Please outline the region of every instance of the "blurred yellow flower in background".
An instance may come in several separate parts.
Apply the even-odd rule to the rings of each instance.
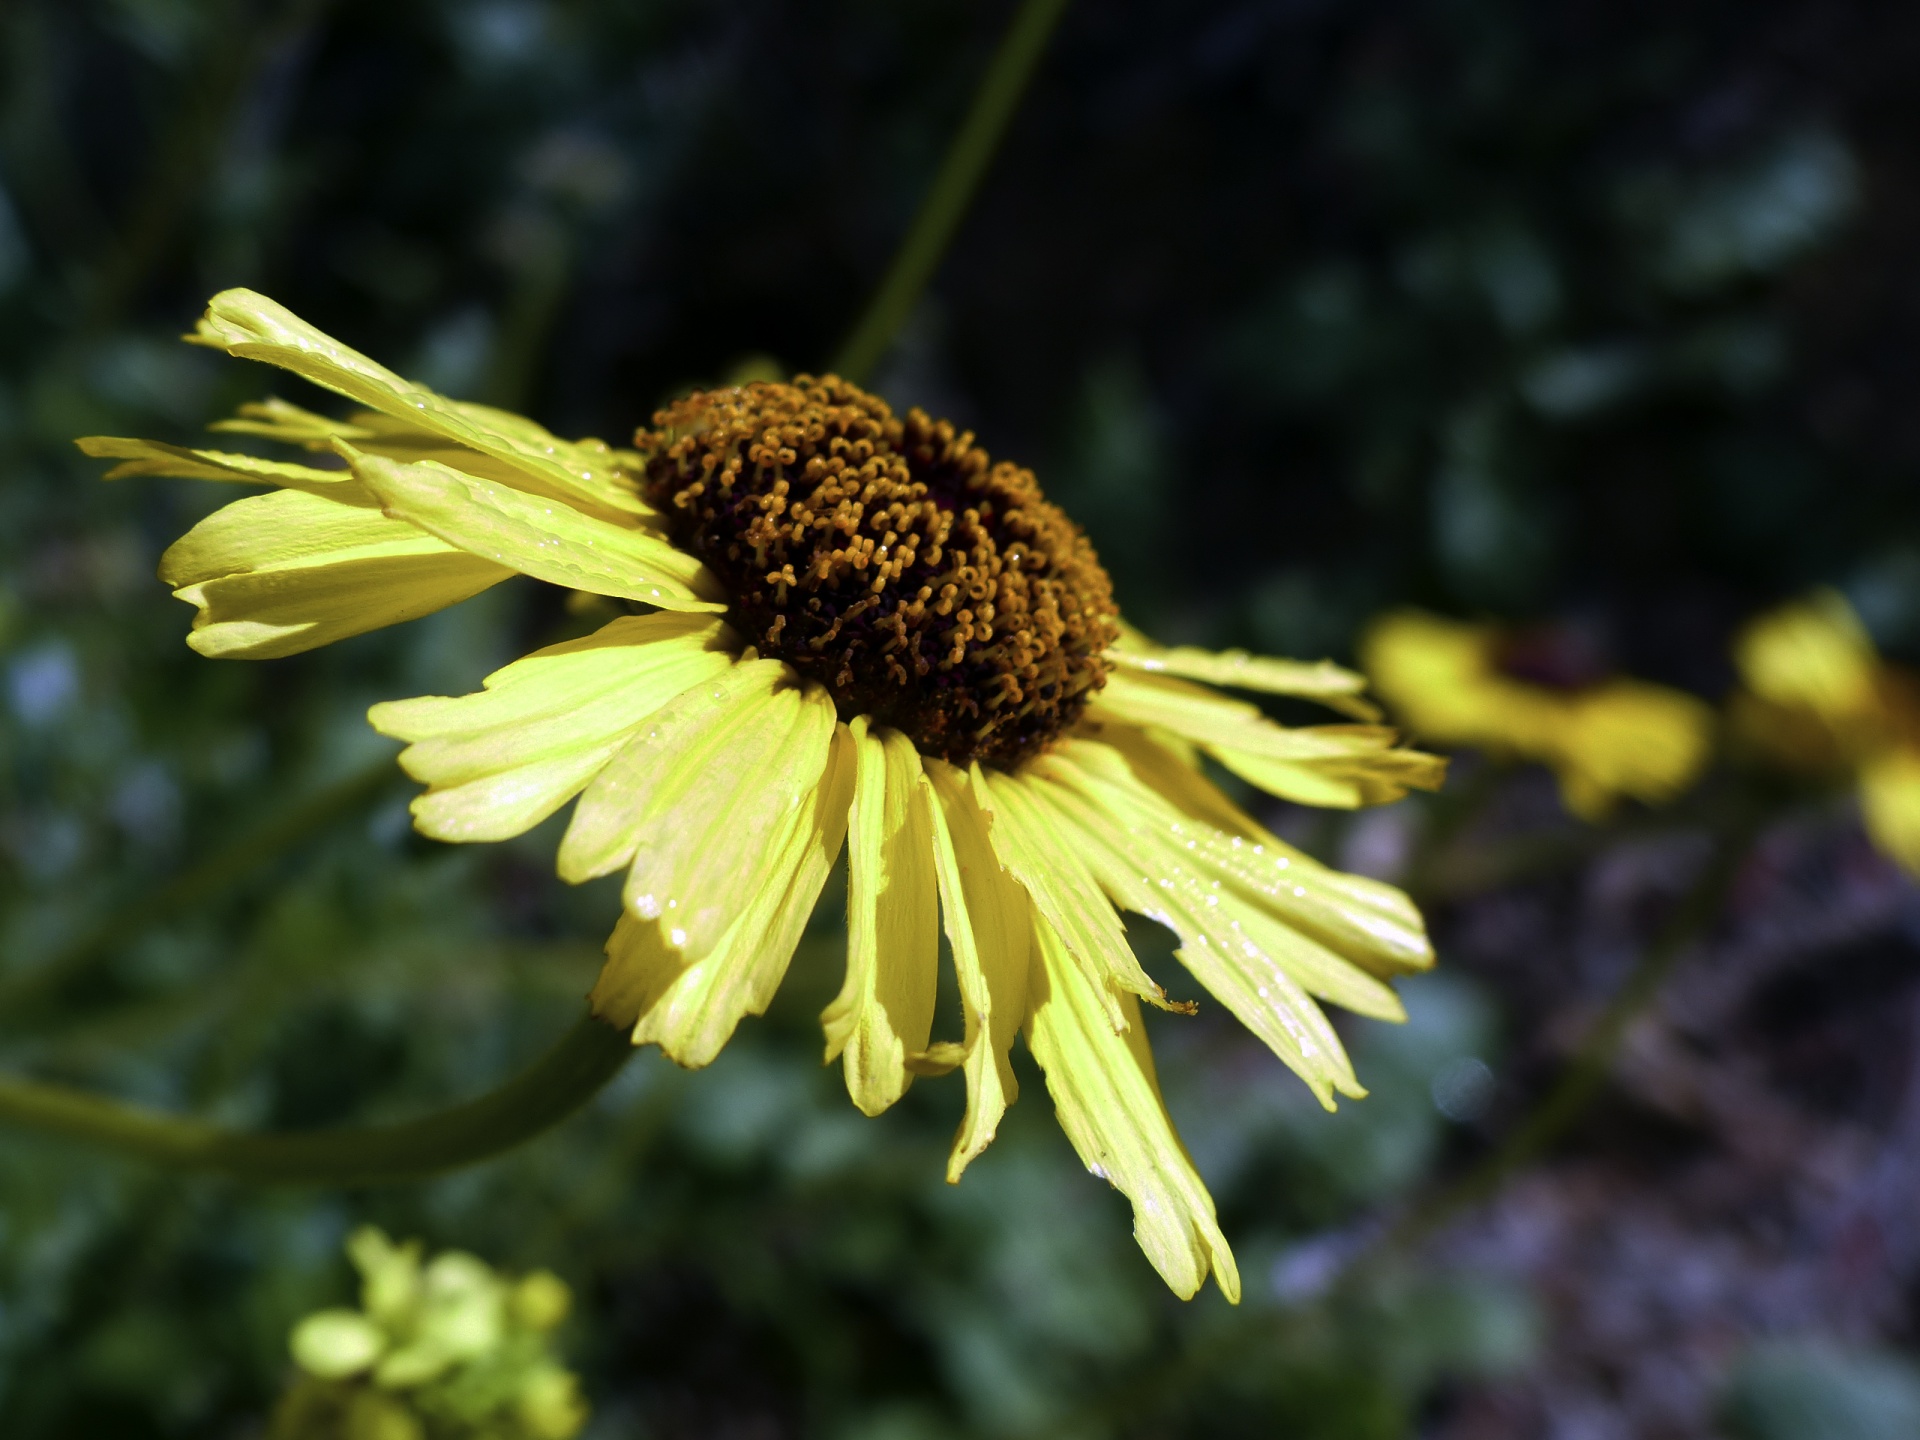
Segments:
[[[367,407],[337,421],[270,399],[215,428],[299,445],[326,458],[317,466],[110,436],[80,441],[87,453],[123,462],[108,476],[173,475],[270,487],[213,513],[165,553],[160,573],[197,612],[189,644],[210,657],[284,656],[441,609],[517,574],[649,609],[506,665],[472,694],[375,705],[373,726],[408,743],[400,764],[428,788],[412,805],[418,830],[449,843],[506,840],[577,800],[557,865],[568,882],[624,872],[623,905],[592,1000],[596,1013],[686,1066],[704,1066],[773,995],[843,843],[848,857],[848,957],[844,986],[821,1020],[857,1107],[877,1115],[917,1077],[963,1071],[968,1095],[948,1178],[985,1149],[1018,1089],[1008,1052],[1023,1033],[1079,1156],[1133,1201],[1137,1239],[1172,1289],[1190,1297],[1211,1272],[1231,1299],[1240,1282],[1211,1200],[1162,1103],[1139,1003],[1180,1011],[1129,949],[1121,909],[1167,925],[1196,980],[1303,1078],[1322,1103],[1365,1094],[1321,1001],[1385,1019],[1404,1017],[1388,979],[1433,963],[1421,915],[1401,891],[1329,869],[1270,834],[1204,777],[1209,759],[1275,796],[1345,809],[1439,786],[1445,764],[1371,723],[1286,728],[1212,685],[1316,700],[1364,723],[1363,679],[1336,666],[1158,646],[1123,624],[1089,543],[1021,466],[991,462],[972,437],[829,377],[752,383],[675,400],[626,449],[560,439],[525,418],[447,399],[401,378],[252,291],[216,295],[192,340],[290,370]],[[932,1036],[943,927],[961,1000],[955,1039]]]
[[[1849,779],[1856,785],[1865,827],[1875,846],[1913,874],[1920,875],[1920,676],[1882,660],[1852,607],[1838,592],[1823,590],[1757,618],[1736,640],[1734,656],[1744,687],[1733,699],[1737,734],[1772,761],[1804,774]]]
[[[361,1306],[320,1311],[305,1318],[291,1333],[290,1350],[301,1375],[276,1410],[269,1440],[568,1440],[583,1428],[589,1415],[575,1377],[552,1355],[552,1333],[571,1309],[570,1289],[544,1269],[512,1281],[470,1254],[450,1250],[424,1263],[418,1240],[398,1245],[370,1225],[350,1236],[346,1252],[361,1276]]]
[[[1403,609],[1377,618],[1361,641],[1362,666],[1380,696],[1420,742],[1440,746],[1473,746],[1501,759],[1539,762],[1554,770],[1566,808],[1584,821],[1604,820],[1622,797],[1657,805],[1670,801],[1693,784],[1710,756],[1714,712],[1697,698],[1667,687],[1601,673],[1581,656],[1566,664],[1524,633]]]

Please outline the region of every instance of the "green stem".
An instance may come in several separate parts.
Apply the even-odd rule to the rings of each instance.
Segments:
[[[867,309],[832,365],[835,372],[855,383],[863,383],[886,352],[934,272],[983,175],[1069,0],[1023,0],[981,81],[974,100],[898,253]]]
[[[329,1184],[370,1183],[417,1178],[490,1158],[533,1138],[573,1114],[610,1081],[633,1051],[626,1033],[587,1015],[530,1067],[487,1095],[418,1119],[397,1124],[278,1133],[236,1131],[142,1107],[110,1100],[62,1085],[12,1078],[0,1079],[0,1121],[100,1145],[170,1167],[256,1181]]]

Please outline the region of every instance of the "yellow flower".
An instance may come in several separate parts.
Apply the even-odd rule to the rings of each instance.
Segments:
[[[1864,823],[1875,846],[1913,874],[1920,875],[1920,678],[1881,659],[1849,603],[1835,591],[1825,590],[1756,619],[1736,641],[1734,657],[1745,687],[1735,698],[1735,718],[1741,735],[1779,763],[1805,773],[1848,776],[1857,786]]]
[[[592,1001],[597,1013],[689,1067],[712,1061],[743,1017],[766,1009],[843,841],[848,854],[848,970],[823,1027],[859,1109],[880,1113],[918,1076],[963,1070],[968,1102],[948,1167],[951,1180],[989,1143],[1016,1087],[1008,1051],[1023,1032],[1081,1159],[1131,1198],[1140,1244],[1175,1291],[1190,1297],[1211,1271],[1231,1298],[1238,1278],[1211,1202],[1162,1105],[1138,1004],[1177,1009],[1129,950],[1118,910],[1140,912],[1177,931],[1186,967],[1332,1108],[1334,1094],[1364,1094],[1319,999],[1383,1019],[1403,1014],[1387,978],[1433,963],[1421,916],[1398,890],[1330,870],[1266,832],[1203,777],[1208,759],[1277,796],[1348,808],[1439,785],[1443,761],[1396,747],[1392,731],[1366,723],[1285,729],[1210,685],[1315,699],[1362,720],[1361,677],[1333,666],[1157,646],[1121,624],[1092,548],[1019,466],[992,463],[971,437],[828,377],[694,394],[663,409],[630,450],[558,439],[526,419],[436,396],[328,338],[263,296],[235,290],[216,296],[192,340],[289,369],[366,407],[340,422],[270,400],[215,428],[301,444],[335,462],[325,468],[118,438],[81,441],[123,474],[187,475],[273,487],[212,514],[167,552],[160,572],[197,611],[190,644],[207,656],[283,656],[453,604],[515,573],[651,608],[507,665],[471,695],[376,705],[374,727],[409,743],[400,763],[428,787],[412,806],[418,829],[445,842],[505,840],[577,800],[558,858],[569,882],[624,871],[623,906]],[[960,1035],[934,1040],[937,955],[944,928],[962,1002]]]
[[[1382,697],[1420,741],[1443,746],[1475,746],[1503,758],[1544,763],[1556,773],[1567,810],[1590,822],[1606,818],[1623,795],[1655,805],[1671,800],[1694,782],[1708,758],[1713,726],[1712,710],[1699,700],[1673,689],[1624,678],[1601,678],[1588,674],[1551,674],[1554,684],[1526,676],[1529,669],[1550,673],[1554,667],[1517,664],[1515,637],[1494,626],[1460,622],[1404,609],[1377,619],[1362,643],[1363,667]]]

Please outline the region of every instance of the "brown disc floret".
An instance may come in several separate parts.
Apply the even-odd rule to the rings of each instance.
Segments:
[[[798,376],[790,383],[759,383],[690,395],[664,408],[635,439],[646,459],[646,496],[666,513],[677,542],[701,557],[729,586],[734,621],[763,654],[780,657],[829,689],[844,719],[861,713],[904,731],[923,753],[1012,769],[1074,721],[1107,674],[1104,652],[1119,636],[1110,582],[1083,533],[1042,494],[1031,470],[990,459],[968,434],[915,408],[898,418],[882,400],[834,377]]]

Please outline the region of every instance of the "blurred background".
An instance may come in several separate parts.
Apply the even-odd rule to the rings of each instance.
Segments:
[[[1626,1034],[1588,1105],[1490,1194],[1381,1258],[1368,1247],[1525,1123],[1700,863],[1700,809],[1632,810],[1602,829],[1568,819],[1545,772],[1462,759],[1448,793],[1355,817],[1271,810],[1275,827],[1328,860],[1413,885],[1434,923],[1443,965],[1407,988],[1409,1024],[1346,1026],[1370,1098],[1332,1115],[1223,1015],[1151,1021],[1169,1098],[1249,1277],[1245,1304],[1173,1300],[1134,1247],[1125,1202],[1078,1167],[1032,1069],[999,1141],[956,1188],[941,1179],[960,1086],[924,1080],[885,1118],[862,1120],[820,1061],[816,1014],[837,987],[841,934],[831,891],[776,1006],[698,1075],[642,1054],[585,1114],[514,1155],[429,1184],[325,1192],[182,1178],[56,1141],[0,1130],[0,1414],[13,1437],[257,1436],[287,1380],[293,1321],[353,1293],[341,1240],[362,1222],[565,1278],[578,1299],[564,1336],[602,1436],[721,1440],[1288,1435],[1296,1440],[1573,1440],[1920,1435],[1920,892],[1867,844],[1844,794],[1780,792],[1727,904]],[[406,785],[362,717],[374,700],[472,690],[491,668],[578,625],[560,593],[520,580],[427,620],[284,661],[215,664],[184,647],[189,614],[152,576],[161,549],[233,492],[189,481],[103,482],[70,440],[96,432],[196,443],[206,423],[268,393],[338,412],[294,379],[176,343],[215,289],[251,285],[411,377],[618,443],[668,395],[748,371],[826,366],[889,263],[1013,7],[869,0],[9,0],[0,30],[0,1066],[245,1126],[298,1127],[405,1115],[482,1090],[544,1047],[576,1014],[618,898],[553,879],[554,824],[511,844],[452,849],[409,832]],[[1102,0],[1070,8],[947,259],[874,378],[883,396],[950,416],[1022,463],[1090,530],[1132,618],[1160,638],[1352,661],[1363,624],[1391,605],[1573,628],[1607,665],[1721,701],[1731,635],[1760,609],[1822,583],[1844,591],[1887,656],[1920,661],[1920,10],[1864,0]],[[1141,922],[1141,951],[1163,968],[1169,944]]]

